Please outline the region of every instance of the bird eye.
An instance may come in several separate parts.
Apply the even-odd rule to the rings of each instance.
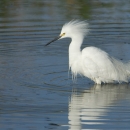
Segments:
[[[66,34],[64,33],[63,33],[59,36],[64,36]]]

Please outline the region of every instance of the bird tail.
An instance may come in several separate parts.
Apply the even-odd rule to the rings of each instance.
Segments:
[[[129,62],[125,64],[126,66],[127,71],[128,73],[129,78],[130,76],[130,62]]]
[[[113,63],[115,67],[115,71],[117,76],[118,82],[129,82],[130,80],[130,62],[126,63],[124,63],[114,58],[112,58],[112,63]]]

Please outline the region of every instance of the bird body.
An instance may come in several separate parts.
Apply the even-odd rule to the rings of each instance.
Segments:
[[[87,77],[94,81],[95,83],[100,84],[103,82],[104,83],[109,83],[120,82],[118,83],[125,82],[129,82],[130,76],[130,63],[128,69],[127,68],[127,64],[123,63],[120,61],[110,56],[109,55],[109,54],[102,50],[98,48],[94,47],[86,47],[81,51],[80,56],[78,56],[76,60],[71,63],[71,58],[70,61],[70,68],[72,72],[72,74],[74,78],[79,74]]]
[[[69,46],[69,69],[71,70],[73,78],[74,78],[79,74],[89,78],[95,82],[97,84],[106,83],[110,83],[119,82],[117,83],[125,82],[129,82],[130,80],[130,62],[126,63],[123,63],[123,62],[112,57],[106,52],[96,47],[88,47],[84,48],[81,52],[81,46],[83,42],[83,40],[85,36],[89,30],[88,27],[88,23],[84,21],[80,21],[76,20],[77,21],[71,21],[63,26],[60,36],[57,38],[46,44],[47,45],[56,40],[59,39],[67,37],[70,37],[72,40]]]

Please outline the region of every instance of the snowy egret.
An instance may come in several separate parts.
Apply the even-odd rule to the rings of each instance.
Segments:
[[[46,46],[55,41],[59,39],[65,38],[68,37],[72,39],[72,40],[69,46],[69,69],[71,70],[73,78],[74,78],[79,74],[89,78],[95,82],[96,84],[107,83],[115,83],[115,82],[119,83],[126,82],[128,83],[130,80],[130,62],[126,63],[124,63],[121,61],[109,55],[109,54],[102,50],[96,47],[90,46],[92,47],[87,47],[82,50],[80,48],[82,44],[83,40],[85,36],[88,32],[89,31],[88,27],[88,23],[85,21],[74,20],[65,24],[62,28],[60,35],[45,45]]]

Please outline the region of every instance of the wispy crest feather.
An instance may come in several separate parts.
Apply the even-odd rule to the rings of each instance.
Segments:
[[[86,36],[86,35],[89,31],[89,27],[88,29],[89,25],[87,22],[87,21],[73,20],[69,22],[64,25],[63,28],[69,30],[69,29],[73,30],[74,33],[80,33],[84,36]]]

